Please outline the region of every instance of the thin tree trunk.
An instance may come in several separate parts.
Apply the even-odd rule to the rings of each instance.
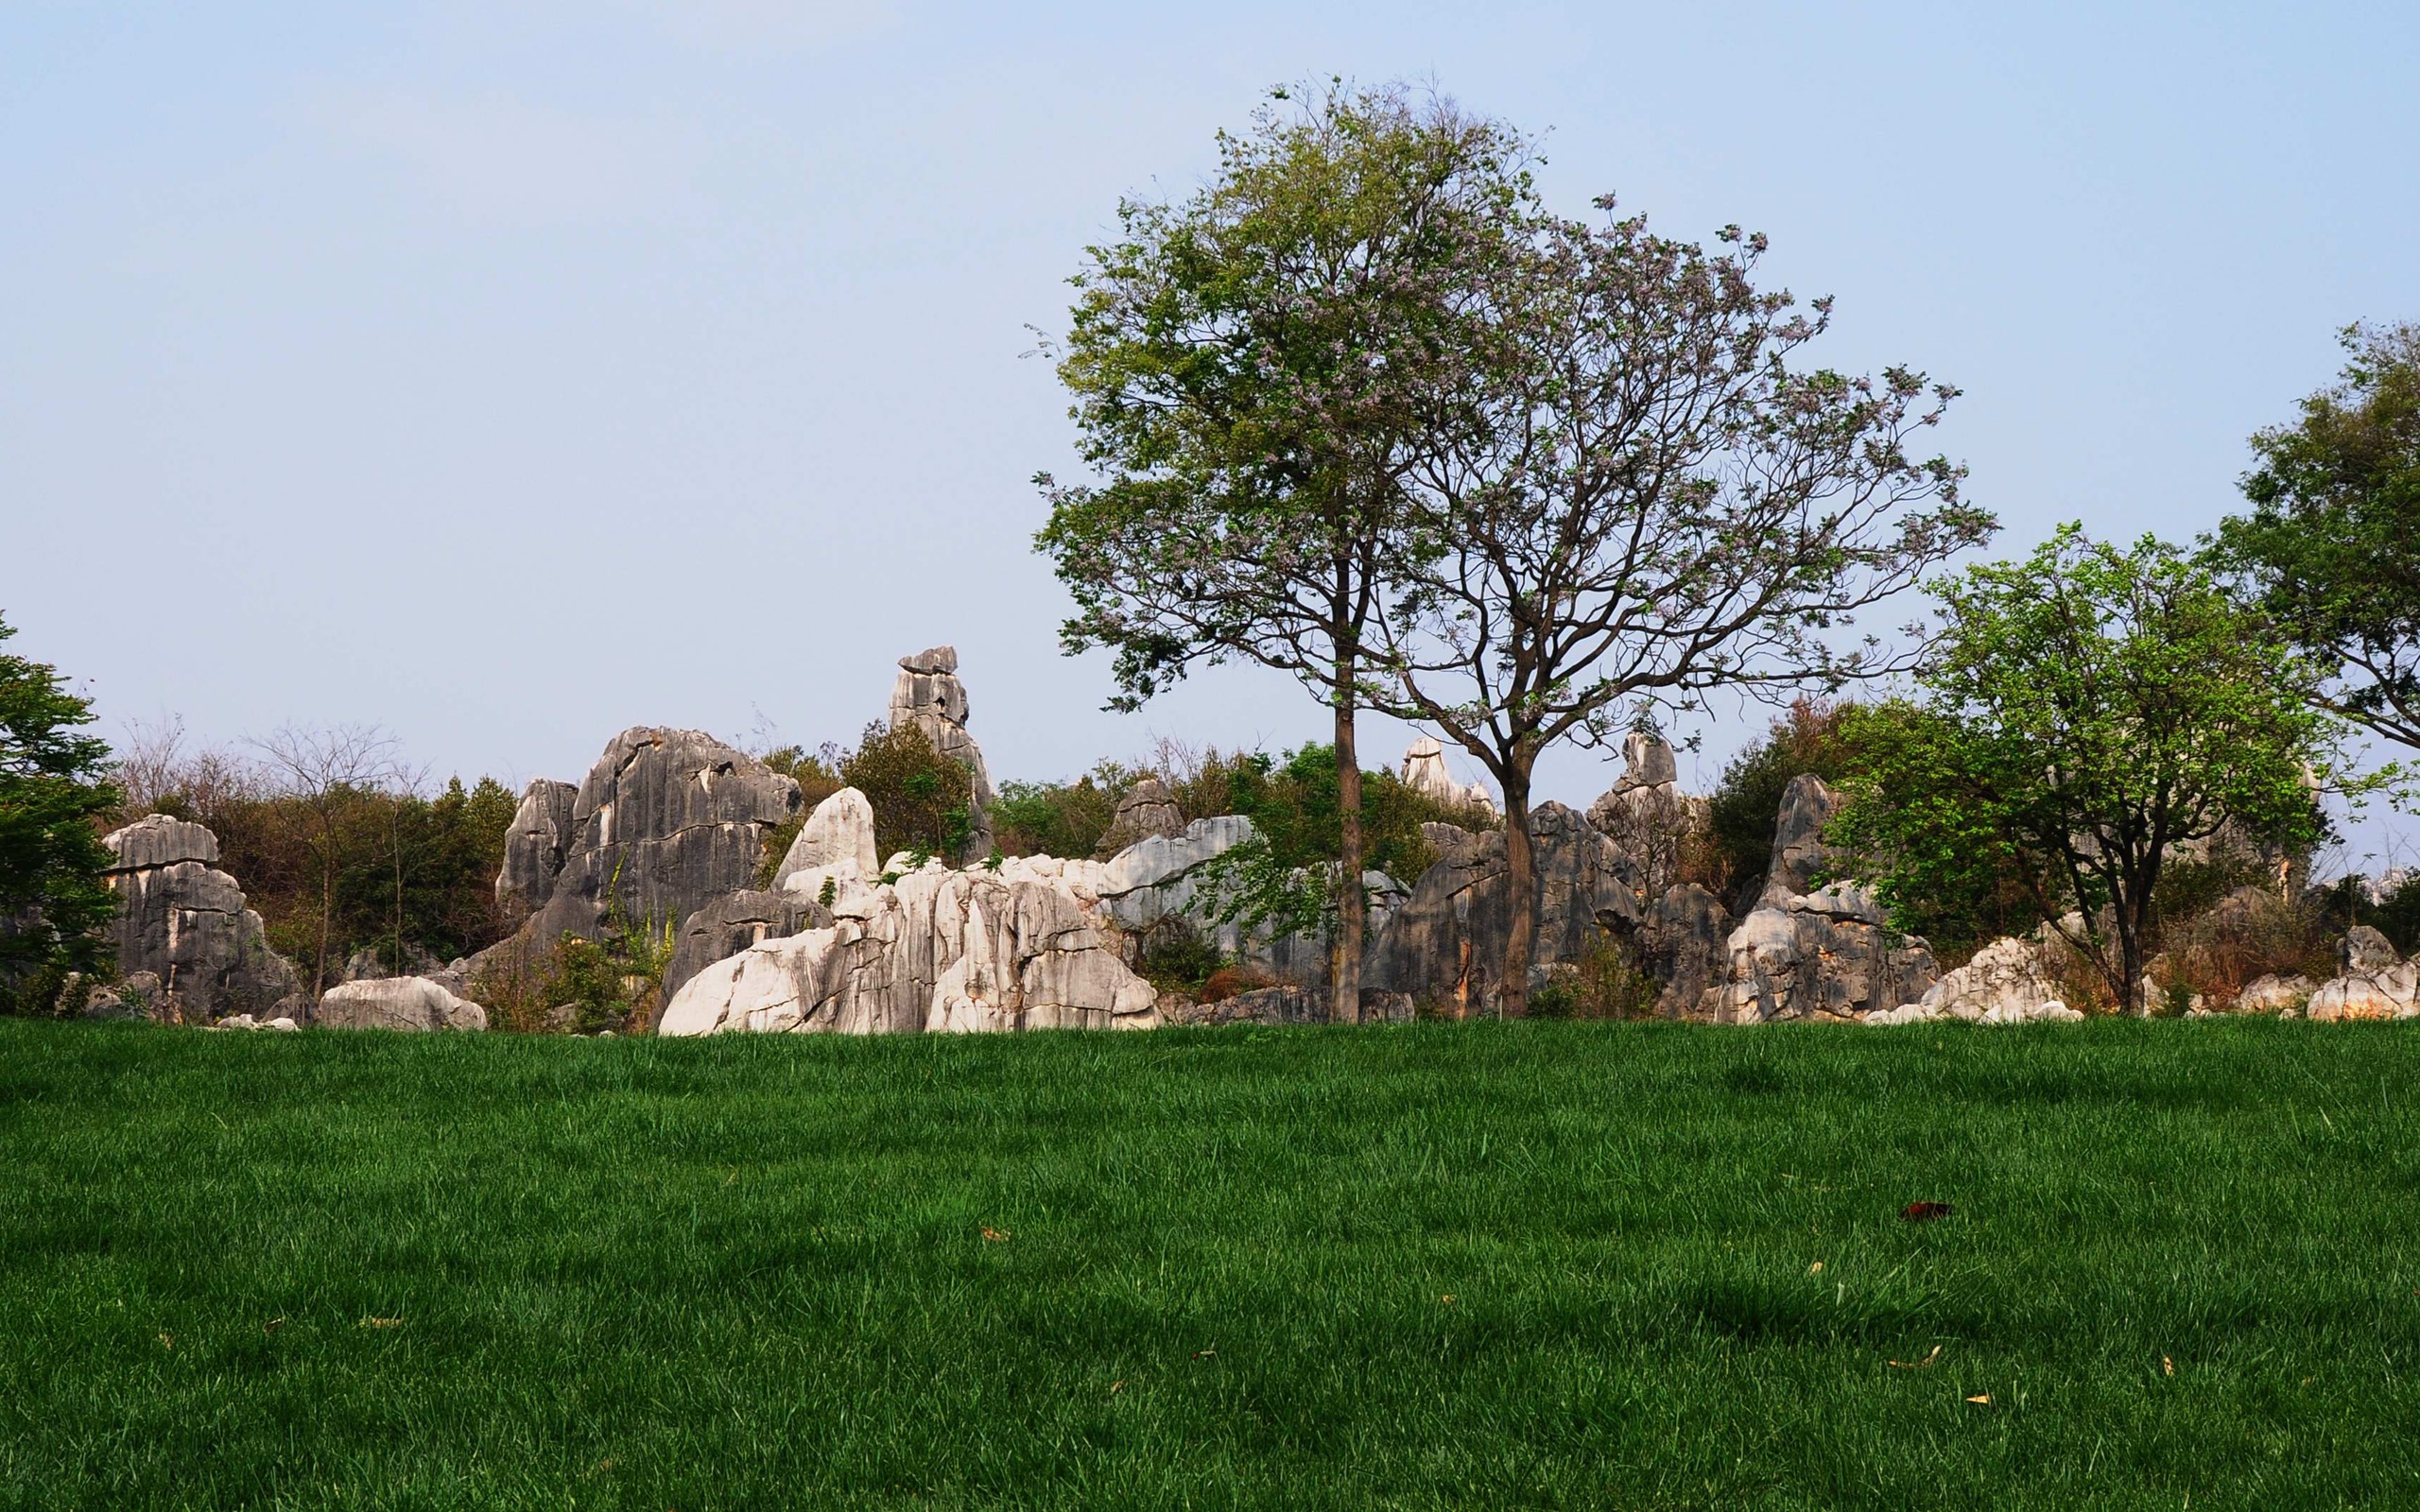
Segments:
[[[1338,769],[1340,836],[1340,870],[1337,935],[1332,957],[1330,1020],[1339,1022],[1360,1022],[1360,988],[1366,932],[1367,900],[1360,882],[1364,864],[1361,774],[1357,762],[1353,659],[1344,657],[1339,659],[1334,714],[1335,756]]]
[[[318,935],[313,992],[316,997],[325,992],[328,936],[332,926],[333,867],[333,836],[323,831],[322,883],[322,905]]]
[[[1530,972],[1534,947],[1537,882],[1534,854],[1530,831],[1530,770],[1520,765],[1503,774],[1509,923],[1500,988],[1500,1013],[1507,1018],[1527,1016]]]

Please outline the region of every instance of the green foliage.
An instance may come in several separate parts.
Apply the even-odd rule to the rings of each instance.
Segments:
[[[1154,931],[1146,941],[1135,970],[1159,990],[1200,994],[1211,976],[1228,963],[1214,943],[1198,931],[1175,922]]]
[[[1599,938],[1581,963],[1532,990],[1528,1001],[1529,1017],[1551,1019],[1641,1019],[1651,1017],[1661,988],[1651,977],[1638,968],[1628,952],[1613,940]]]
[[[2262,431],[2252,438],[2258,464],[2241,482],[2252,511],[2222,522],[2212,546],[2214,560],[2242,576],[2265,612],[2291,643],[2334,676],[2322,694],[2327,706],[2373,731],[2408,746],[2420,746],[2420,322],[2389,327],[2349,327],[2342,335],[2349,359],[2338,386],[2305,399],[2299,422]]]
[[[1005,782],[990,813],[1001,850],[1008,855],[1045,855],[1072,859],[1091,858],[1114,821],[1116,800],[1138,774],[1121,764],[1105,760],[1074,782]]]
[[[1214,920],[1272,925],[1281,933],[1319,929],[1335,906],[1336,868],[1341,857],[1341,815],[1334,747],[1312,742],[1274,759],[1264,751],[1207,757],[1199,775],[1182,789],[1181,804],[1206,806],[1221,785],[1225,794],[1212,812],[1244,815],[1254,822],[1255,839],[1220,854],[1203,868],[1202,906]],[[1364,771],[1362,780],[1365,868],[1413,885],[1436,857],[1419,829],[1424,822],[1443,822],[1476,830],[1494,829],[1492,814],[1446,805],[1403,783],[1392,772]]]
[[[879,721],[867,725],[857,747],[839,760],[838,775],[843,784],[856,787],[866,797],[873,810],[878,852],[886,858],[905,850],[955,858],[963,850],[971,834],[973,778],[969,768],[938,753],[924,731],[911,722],[893,727]]]
[[[1982,1512],[2405,1507],[2420,1468],[2420,1326],[2411,1228],[2420,1036],[2394,1024],[2102,1022],[2048,1031],[1948,1027],[1782,1033],[1613,1023],[1427,1024],[1398,1030],[568,1040],[497,1036],[232,1035],[0,1022],[8,1283],[0,1288],[0,1379],[12,1506],[50,1508],[1567,1508]],[[1920,1198],[1955,1206],[1937,1223],[1898,1220]]]
[[[2171,848],[2227,830],[2292,849],[2315,843],[2325,828],[2305,775],[2330,771],[2330,729],[2306,702],[2307,664],[2223,593],[2207,569],[2150,537],[2126,549],[2093,542],[2068,525],[2024,561],[1981,565],[1935,586],[1946,620],[1937,658],[1924,673],[1927,703],[1883,705],[1855,723],[1861,763],[1834,832],[1902,921],[1910,925],[1935,899],[1981,897],[2013,880],[2037,920],[2053,921],[2076,908],[2083,923],[2068,938],[2101,972],[2118,1003],[2136,1005],[2155,892]]]
[[[53,667],[0,652],[0,1012],[47,1009],[67,971],[89,971],[103,964],[101,933],[118,905],[102,876],[111,859],[94,826],[118,805],[118,795],[106,780],[107,744],[75,730],[94,721],[89,700],[74,696]],[[0,620],[0,642],[16,630]]]

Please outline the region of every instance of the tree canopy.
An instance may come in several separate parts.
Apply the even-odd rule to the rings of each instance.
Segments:
[[[2420,748],[2420,322],[2385,327],[2354,326],[2342,335],[2349,358],[2338,385],[2306,398],[2297,422],[2260,431],[2252,441],[2258,462],[2241,482],[2252,509],[2222,522],[2214,541],[2214,559],[2246,578],[2265,612],[2303,654],[2319,659],[2332,676],[2315,690],[2326,708],[2389,740]]]
[[[1294,675],[1332,708],[1343,855],[1332,999],[1338,1017],[1357,1017],[1362,935],[1360,782],[1355,730],[1362,658],[1415,541],[1406,535],[1402,478],[1417,455],[1437,367],[1450,362],[1474,259],[1491,256],[1530,200],[1526,141],[1507,128],[1399,86],[1359,91],[1340,83],[1302,92],[1278,91],[1243,134],[1220,133],[1219,170],[1184,201],[1123,201],[1118,241],[1089,249],[1058,373],[1072,394],[1083,457],[1103,481],[1068,487],[1040,475],[1052,513],[1038,541],[1078,602],[1063,636],[1070,653],[1099,645],[1115,651],[1116,707],[1132,708],[1195,664],[1244,658]]]
[[[1904,367],[1863,378],[1796,362],[1830,324],[1828,299],[1802,311],[1789,291],[1757,286],[1765,238],[1725,228],[1715,249],[1652,233],[1644,216],[1616,217],[1608,196],[1601,223],[1534,215],[1498,257],[1474,261],[1478,308],[1427,404],[1443,418],[1409,474],[1417,538],[1437,548],[1408,558],[1402,610],[1382,622],[1384,690],[1373,706],[1436,728],[1479,761],[1504,790],[1512,925],[1501,987],[1506,1012],[1520,1012],[1531,955],[1534,863],[1526,830],[1537,759],[1555,743],[1616,740],[1653,712],[1691,710],[1711,688],[1774,694],[1877,675],[1902,663],[1873,639],[1846,639],[1858,611],[1912,585],[1923,570],[1988,538],[1995,520],[1958,497],[1964,469],[1914,448],[1957,392]]]
[[[14,1008],[43,1006],[67,971],[91,971],[102,963],[102,929],[113,916],[118,902],[103,878],[110,859],[95,823],[116,807],[119,796],[105,779],[109,755],[105,741],[77,731],[94,721],[90,701],[71,693],[56,668],[0,651],[0,1006]],[[0,620],[0,642],[18,633]]]
[[[2103,976],[2117,1003],[2141,1012],[2145,939],[2161,874],[2179,848],[2210,841],[2226,829],[2285,848],[2313,844],[2325,828],[2311,784],[2331,773],[2331,722],[2305,699],[2314,669],[2256,615],[2238,605],[2206,565],[2149,536],[2125,548],[2090,541],[2079,525],[2066,525],[2025,560],[1978,565],[1935,586],[1945,624],[1921,681],[1926,698],[1857,711],[1842,731],[1858,751],[1848,804],[1830,831],[1899,917],[1944,897],[1987,897],[2014,878],[2037,919],[2051,926]]]

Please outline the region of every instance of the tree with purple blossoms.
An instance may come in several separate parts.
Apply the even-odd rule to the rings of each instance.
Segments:
[[[1483,282],[1467,290],[1451,358],[1424,369],[1422,441],[1401,474],[1412,506],[1405,533],[1436,548],[1407,558],[1400,599],[1366,656],[1372,707],[1436,728],[1483,764],[1504,794],[1511,933],[1496,988],[1504,1013],[1525,1012],[1535,930],[1536,865],[1529,830],[1535,764],[1558,741],[1600,745],[1658,711],[1692,711],[1715,688],[1777,696],[1906,669],[1911,656],[1849,631],[1858,611],[1913,584],[1926,569],[1988,538],[1996,521],[1958,498],[1963,468],[1910,450],[1956,394],[1903,367],[1858,378],[1793,362],[1831,323],[1828,299],[1801,311],[1789,292],[1756,287],[1765,238],[1726,228],[1715,250],[1651,233],[1643,215],[1616,218],[1608,197],[1601,224],[1530,215],[1514,242],[1465,265]]]
[[[1534,210],[1526,141],[1508,128],[1401,87],[1357,91],[1339,83],[1297,96],[1279,90],[1242,135],[1220,134],[1218,172],[1185,200],[1123,202],[1117,241],[1089,249],[1059,368],[1097,484],[1064,485],[1041,475],[1051,516],[1036,540],[1078,602],[1062,638],[1070,654],[1097,646],[1115,650],[1115,707],[1133,708],[1197,664],[1249,660],[1294,675],[1332,709],[1341,831],[1330,998],[1335,1018],[1357,1018],[1364,933],[1362,801],[1356,733],[1369,652],[1406,572],[1431,547],[1413,526],[1405,481],[1429,445],[1423,433],[1441,371],[1458,370],[1480,263],[1497,255]]]

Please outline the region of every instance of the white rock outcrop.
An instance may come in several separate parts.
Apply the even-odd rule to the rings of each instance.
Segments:
[[[2085,1015],[2061,1002],[2061,989],[2048,972],[2041,947],[2030,940],[2007,936],[1985,946],[1966,964],[1944,975],[1919,1001],[1866,1014],[1864,1023],[1885,1025],[1951,1019],[1992,1024],[2081,1021]]]
[[[1158,1023],[1155,990],[1129,969],[1094,919],[1101,863],[1020,857],[992,868],[953,870],[935,861],[890,882],[857,887],[834,901],[835,926],[765,941],[704,969],[683,985],[658,1019],[657,1033],[674,1038],[736,1031],[873,1033],[992,1032],[1049,1028],[1144,1028]]]
[[[812,812],[777,868],[771,884],[775,890],[818,894],[826,879],[870,882],[877,875],[878,865],[873,815],[870,800],[856,787],[844,787],[821,801]]]
[[[458,997],[441,985],[421,976],[364,980],[343,984],[330,989],[320,1000],[310,1019],[320,1027],[428,1032],[444,1030],[481,1031],[488,1028],[487,1014],[481,1005]]]
[[[1457,782],[1446,766],[1443,744],[1433,735],[1422,734],[1412,741],[1400,764],[1398,776],[1405,785],[1444,804],[1480,809],[1491,815],[1497,813],[1493,798],[1484,784]]]

